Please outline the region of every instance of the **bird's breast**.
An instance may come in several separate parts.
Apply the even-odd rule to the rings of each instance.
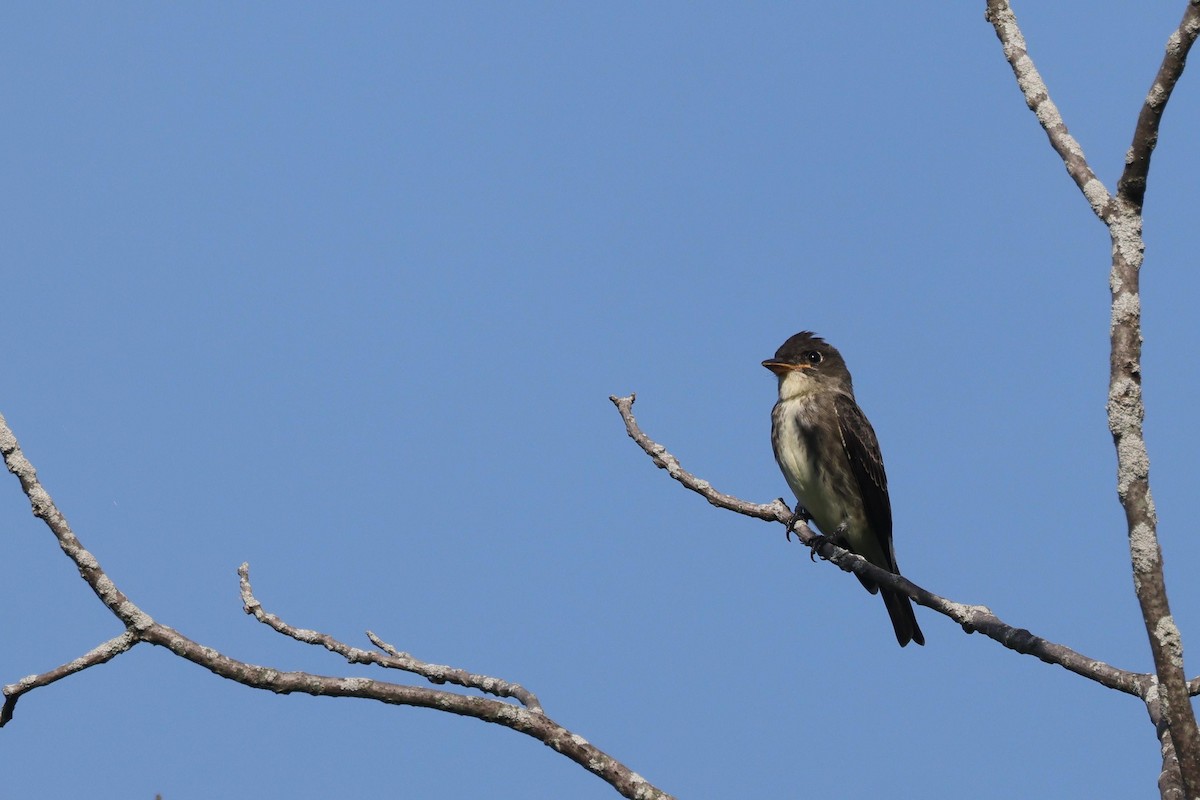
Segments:
[[[831,534],[854,514],[850,501],[856,497],[856,489],[845,485],[850,476],[845,454],[840,442],[836,437],[836,420],[820,420],[822,409],[818,404],[802,399],[791,399],[778,402],[772,412],[772,442],[777,462],[789,486],[800,503],[808,511],[822,532]]]

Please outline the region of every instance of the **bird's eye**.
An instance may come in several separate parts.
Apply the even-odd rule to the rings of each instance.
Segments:
[[[824,359],[821,353],[817,351],[808,351],[803,354],[803,358],[811,365],[817,365]]]

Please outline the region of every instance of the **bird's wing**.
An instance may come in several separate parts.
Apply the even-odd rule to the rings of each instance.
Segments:
[[[897,571],[892,542],[892,517],[886,475],[877,438],[868,420],[851,396],[839,394],[834,403],[842,445],[847,456],[861,495],[869,527],[878,540],[881,549],[889,563],[885,566],[893,572]]]

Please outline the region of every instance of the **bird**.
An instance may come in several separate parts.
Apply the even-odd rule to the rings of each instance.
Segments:
[[[809,330],[790,336],[763,365],[778,377],[778,399],[772,410],[771,438],[775,459],[798,504],[788,532],[797,521],[814,521],[824,537],[860,556],[876,566],[899,575],[892,539],[893,523],[886,475],[877,436],[854,396],[851,376],[840,351]],[[881,586],[860,574],[859,580],[871,594],[881,593],[899,645],[926,644],[908,596]]]

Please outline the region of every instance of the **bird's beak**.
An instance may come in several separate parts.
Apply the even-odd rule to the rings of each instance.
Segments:
[[[779,376],[783,375],[790,371],[797,371],[805,369],[810,369],[811,365],[803,363],[792,363],[773,360],[764,360],[761,365]]]

